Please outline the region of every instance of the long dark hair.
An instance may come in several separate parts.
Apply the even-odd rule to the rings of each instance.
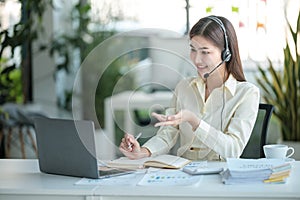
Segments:
[[[212,16],[217,18],[222,21],[226,30],[229,49],[232,55],[230,61],[226,62],[226,66],[228,73],[233,75],[238,81],[246,81],[244,74],[240,57],[238,43],[236,33],[232,24],[229,20],[224,17],[218,16]],[[214,43],[215,45],[223,51],[225,48],[225,42],[224,33],[220,25],[208,17],[204,17],[199,20],[192,28],[189,33],[189,38],[191,39],[197,35],[202,36]]]

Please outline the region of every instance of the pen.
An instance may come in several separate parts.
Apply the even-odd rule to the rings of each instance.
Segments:
[[[141,137],[142,133],[141,131],[135,138],[135,140],[137,140]],[[128,145],[128,148],[131,148],[132,147],[132,143]]]

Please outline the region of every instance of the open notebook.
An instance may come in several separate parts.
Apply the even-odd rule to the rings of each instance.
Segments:
[[[148,167],[166,168],[171,169],[178,169],[183,167],[187,164],[191,162],[190,160],[180,157],[172,155],[166,154],[162,155],[161,155],[154,157],[149,157],[141,159],[135,160],[128,159],[127,157],[121,157],[115,160],[109,161],[106,162],[107,166],[117,168],[136,169]]]

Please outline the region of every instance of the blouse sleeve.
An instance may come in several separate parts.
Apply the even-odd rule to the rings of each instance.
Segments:
[[[152,156],[154,156],[168,153],[172,147],[176,144],[179,135],[179,131],[178,127],[168,126],[161,126],[156,135],[154,136],[146,142],[143,146],[144,147],[145,147],[150,151]],[[175,107],[177,99],[176,98],[176,89],[175,91],[175,95],[173,95],[170,106],[170,108],[166,109],[165,114],[168,115],[173,115],[177,112]]]

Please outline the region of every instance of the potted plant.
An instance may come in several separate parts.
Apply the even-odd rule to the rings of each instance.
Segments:
[[[32,102],[31,82],[32,66],[32,44],[38,37],[43,30],[42,21],[44,12],[47,6],[52,4],[51,0],[46,1],[34,0],[19,0],[13,2],[20,5],[20,21],[15,24],[10,24],[9,28],[0,27],[0,38],[1,42],[0,47],[0,158],[5,156],[4,148],[5,150],[5,143],[10,140],[6,138],[5,139],[8,128],[8,123],[6,123],[11,116],[4,108],[7,103],[17,106]],[[17,133],[16,129],[12,132]]]
[[[277,71],[271,61],[269,59],[269,68],[265,71],[260,65],[259,67],[260,77],[257,78],[257,83],[261,86],[262,90],[262,95],[266,102],[275,106],[274,115],[278,120],[281,130],[282,137],[281,139],[284,144],[289,141],[288,145],[295,147],[295,143],[300,142],[300,58],[299,51],[300,53],[299,44],[300,40],[299,36],[300,32],[300,15],[298,15],[296,28],[297,29],[293,30],[290,23],[288,23],[288,28],[287,35],[291,36],[291,40],[287,40],[286,45],[284,49],[284,63],[283,70]],[[296,153],[300,154],[299,150],[295,149]],[[298,155],[298,159],[300,159],[300,155]],[[295,154],[294,158],[295,157],[297,159]]]

